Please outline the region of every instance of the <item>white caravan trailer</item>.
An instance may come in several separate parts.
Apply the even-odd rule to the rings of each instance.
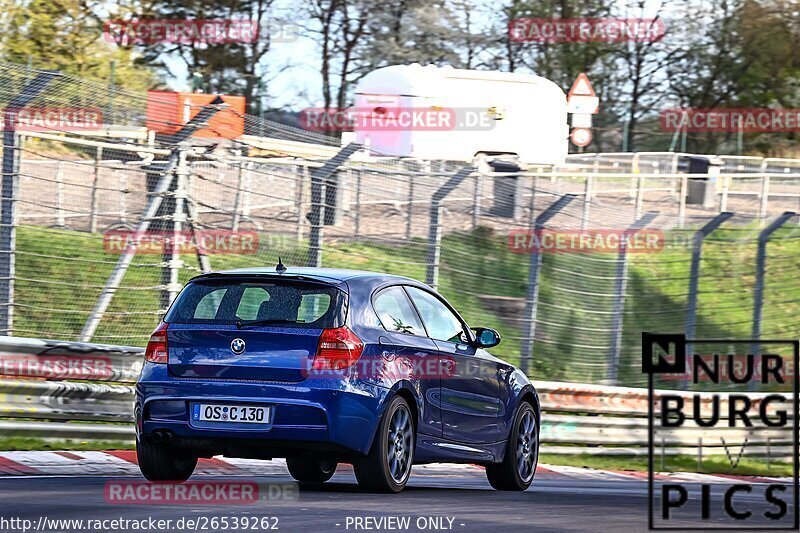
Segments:
[[[374,153],[432,160],[471,161],[482,155],[510,155],[524,164],[553,165],[563,163],[567,153],[568,131],[566,100],[563,90],[550,80],[529,74],[468,70],[413,64],[384,67],[367,74],[356,86],[355,112],[370,115],[353,123],[356,141],[369,147]],[[388,127],[380,120],[392,112],[404,117],[406,123]],[[434,113],[415,123],[426,110]]]

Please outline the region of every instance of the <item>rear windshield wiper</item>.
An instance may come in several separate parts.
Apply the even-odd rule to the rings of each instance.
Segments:
[[[238,330],[246,326],[271,325],[282,324],[301,324],[305,322],[301,320],[271,319],[265,319],[263,320],[241,321],[237,321],[235,324]]]

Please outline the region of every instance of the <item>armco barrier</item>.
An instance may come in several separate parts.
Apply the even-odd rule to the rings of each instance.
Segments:
[[[138,347],[104,345],[77,342],[0,336],[0,418],[0,436],[33,436],[47,438],[78,439],[133,440],[132,422],[133,385],[141,367],[144,350]]]
[[[144,351],[142,347],[119,346],[78,342],[5,336],[0,336],[0,376],[7,377],[34,378],[65,378],[133,383],[138,376]]]
[[[143,348],[11,337],[0,337],[0,418],[0,434],[60,439],[95,439],[131,441],[133,437],[132,416],[133,382],[141,366]],[[614,455],[641,455],[648,452],[647,391],[643,389],[544,381],[536,383],[543,414],[542,453]],[[737,455],[744,445],[744,456],[767,456],[777,460],[788,459],[792,452],[791,433],[787,430],[759,427],[708,430],[688,422],[683,428],[656,442],[657,454],[697,454],[697,445],[702,443],[704,455]],[[709,415],[712,398],[711,393],[698,393],[701,413]],[[695,393],[668,391],[684,397],[687,413],[692,407]],[[750,399],[756,407],[766,394],[749,393]],[[727,412],[727,394],[720,396],[720,413]]]
[[[554,382],[535,382],[544,413],[542,432],[543,453],[565,454],[624,455],[644,455],[648,453],[648,394],[646,389]],[[745,457],[768,457],[772,460],[789,460],[793,451],[793,438],[790,424],[783,428],[771,428],[757,425],[747,428],[741,426],[704,428],[696,425],[688,415],[685,424],[678,430],[658,434],[654,440],[655,452],[659,455],[671,455],[682,454],[696,456],[701,446],[703,456],[738,456],[740,449]],[[709,392],[661,391],[656,390],[656,404],[662,392],[681,396],[685,402],[684,413],[692,413],[696,399],[700,402],[699,411],[707,419],[711,413],[714,394]],[[727,421],[729,394],[722,393],[718,395],[720,421]],[[753,409],[757,409],[766,393],[748,393]]]

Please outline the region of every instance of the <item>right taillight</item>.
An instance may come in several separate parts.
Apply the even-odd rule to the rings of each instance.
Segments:
[[[154,363],[166,364],[168,362],[167,323],[161,323],[152,334],[147,345],[145,355],[145,360]]]
[[[338,370],[350,367],[356,363],[360,357],[363,350],[363,342],[348,328],[344,326],[339,328],[323,330],[319,340],[318,349],[312,365],[313,370]]]

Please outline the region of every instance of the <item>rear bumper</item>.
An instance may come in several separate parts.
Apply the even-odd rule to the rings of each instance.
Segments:
[[[169,375],[166,365],[158,365],[147,363],[136,388],[137,435],[149,438],[156,432],[167,432],[178,441],[191,444],[193,441],[207,445],[217,442],[223,447],[238,443],[269,449],[335,449],[364,454],[368,450],[381,415],[384,402],[389,393],[387,389],[367,383],[332,379],[311,379],[298,383],[279,383],[186,379],[179,379]],[[234,427],[199,427],[189,419],[191,402],[251,404],[269,406],[272,411],[268,425],[253,428],[242,425]]]

